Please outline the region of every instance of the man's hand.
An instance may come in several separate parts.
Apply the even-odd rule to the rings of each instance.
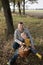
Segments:
[[[25,45],[25,43],[22,44]]]
[[[26,43],[20,42],[20,46],[24,46],[25,44]]]
[[[20,42],[20,46],[24,45],[22,44],[24,43]]]

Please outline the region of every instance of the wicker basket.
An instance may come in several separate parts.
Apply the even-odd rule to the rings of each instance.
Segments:
[[[25,47],[20,47],[19,50],[19,54],[21,57],[25,57],[29,55],[29,49],[28,49]]]

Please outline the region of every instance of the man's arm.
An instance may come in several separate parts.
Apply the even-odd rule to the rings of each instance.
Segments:
[[[15,30],[14,35],[14,41],[21,45],[22,45],[22,43],[19,39],[18,41],[19,36],[18,38],[18,34],[17,30]]]

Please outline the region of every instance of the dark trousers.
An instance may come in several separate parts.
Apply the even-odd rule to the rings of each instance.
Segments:
[[[14,42],[13,46],[13,50],[14,48],[15,50],[19,48],[20,46],[18,43]]]
[[[18,56],[18,49],[20,46],[18,43],[14,42],[13,47],[15,50],[15,52],[13,56],[10,60],[10,65],[14,65],[14,63],[16,60]]]

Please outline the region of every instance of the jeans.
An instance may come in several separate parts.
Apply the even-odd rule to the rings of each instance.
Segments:
[[[18,53],[18,49],[20,46],[18,43],[14,42],[13,47],[15,50],[15,52],[13,56],[10,61],[10,65],[14,65],[14,63],[19,55]]]
[[[13,46],[13,50],[14,48],[15,50],[19,48],[21,46],[16,42],[14,42]]]

